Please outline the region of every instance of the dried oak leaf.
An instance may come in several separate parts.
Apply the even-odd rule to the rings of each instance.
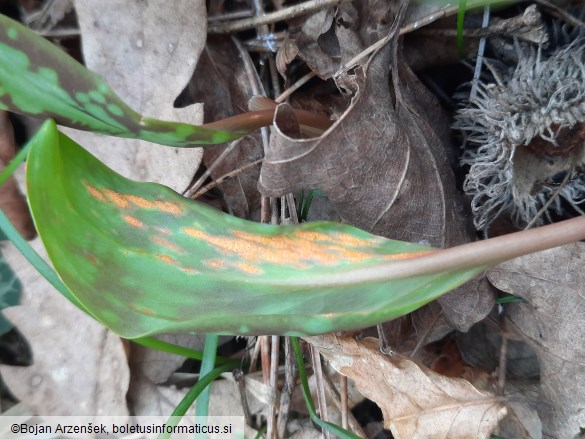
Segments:
[[[448,126],[437,102],[404,63],[398,62],[398,87],[392,91],[389,85],[389,66],[393,48],[388,46],[376,54],[364,68],[357,68],[354,74],[341,78],[343,88],[353,90],[355,94],[348,109],[333,126],[318,138],[304,139],[291,138],[283,127],[281,121],[292,114],[284,104],[278,107],[269,149],[262,167],[259,188],[265,196],[279,196],[302,189],[321,189],[335,205],[342,220],[371,232],[393,239],[430,244],[439,247],[449,247],[469,241],[470,236],[450,166],[446,144]],[[493,306],[493,294],[486,287],[486,282],[476,280],[441,298],[440,301],[449,320],[461,330],[466,330],[474,323],[484,318]]]
[[[489,271],[488,278],[499,289],[526,299],[526,303],[508,304],[507,322],[527,339],[536,352],[540,363],[541,401],[539,411],[545,437],[572,438],[585,426],[585,349],[583,342],[585,335],[585,273],[583,269],[585,261],[585,243],[576,243],[518,258],[500,265]]]
[[[338,337],[332,334],[306,338],[329,362],[338,372],[354,380],[358,389],[367,397],[379,405],[383,414],[385,427],[390,429],[395,439],[438,438],[488,438],[506,413],[506,409],[500,399],[493,394],[477,390],[468,381],[457,378],[448,378],[415,363],[406,357],[398,354],[388,356],[380,352],[378,341],[370,337],[359,341],[349,337]]]

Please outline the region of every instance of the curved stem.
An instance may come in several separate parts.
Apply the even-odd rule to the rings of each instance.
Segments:
[[[311,285],[316,286],[321,282],[328,285],[339,284],[364,283],[436,274],[440,273],[456,272],[479,267],[488,267],[524,255],[556,247],[585,239],[585,215],[534,229],[514,233],[507,235],[457,246],[448,249],[431,251],[420,256],[398,260],[393,260],[379,265],[336,273],[335,277],[324,277],[320,281],[311,280]],[[302,284],[303,280],[298,278],[297,283]]]

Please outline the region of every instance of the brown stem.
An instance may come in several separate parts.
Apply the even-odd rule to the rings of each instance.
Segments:
[[[585,238],[585,215],[554,224],[481,241],[474,242],[443,250],[437,250],[425,253],[421,256],[390,261],[374,266],[339,272],[332,276],[324,276],[319,279],[310,279],[310,284],[314,286],[320,283],[329,285],[336,284],[355,284],[405,278],[466,270],[476,267],[487,267],[521,256],[571,243]],[[296,281],[302,283],[304,279],[300,278]]]
[[[201,127],[205,128],[223,130],[229,131],[235,133],[240,133],[245,134],[260,128],[272,125],[276,107],[268,109],[248,112],[217,121],[206,124]],[[328,117],[308,111],[295,109],[294,112],[297,117],[300,124],[316,128],[321,131],[326,131],[332,125],[332,121]]]

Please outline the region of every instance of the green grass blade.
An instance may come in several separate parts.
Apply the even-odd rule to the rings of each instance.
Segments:
[[[0,186],[4,184],[4,183],[23,162],[26,158],[28,154],[30,147],[30,143],[27,143],[24,148],[21,149],[18,153],[8,165],[0,174]]]
[[[459,54],[462,58],[465,57],[464,39],[463,35],[464,25],[464,21],[466,10],[467,4],[467,0],[459,0],[459,7],[457,15],[457,43]]]
[[[200,370],[200,374],[204,376],[211,372],[214,368],[219,340],[219,336],[214,334],[207,334],[205,338],[205,344],[202,362]],[[207,417],[211,391],[210,387],[206,387],[202,392],[197,400],[196,411],[196,416],[201,417]]]
[[[360,439],[360,437],[349,431],[335,424],[321,420],[317,415],[310,391],[306,371],[304,365],[303,357],[299,341],[297,337],[291,337],[291,344],[293,348],[301,382],[301,386],[309,415],[314,422],[322,428],[342,439]]]
[[[238,366],[238,362],[232,362],[234,363],[227,364],[217,368],[201,378],[187,393],[175,409],[168,420],[164,425],[173,426],[177,425],[188,410],[204,389],[205,389],[218,377],[223,373],[231,371]],[[170,433],[163,433],[158,436],[158,439],[167,439],[170,437]]]
[[[132,339],[132,341],[146,347],[192,359],[201,361],[204,357],[203,352],[170,343],[151,337],[140,337]],[[216,363],[219,365],[223,365],[229,363],[233,363],[232,359],[216,356]]]

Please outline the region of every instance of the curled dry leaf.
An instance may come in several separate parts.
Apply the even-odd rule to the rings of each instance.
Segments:
[[[585,257],[585,243],[579,242],[522,257],[502,264],[489,271],[488,278],[499,289],[526,299],[526,303],[508,304],[508,320],[523,335],[536,351],[540,362],[541,392],[542,396],[539,413],[543,423],[544,434],[551,437],[572,438],[585,426],[585,349],[583,342],[585,338],[585,273],[583,269]]]
[[[406,66],[399,62],[398,72],[391,73],[400,77],[399,85],[393,94],[389,86],[389,66],[393,50],[389,45],[375,55],[365,68],[357,68],[355,74],[340,78],[337,84],[355,92],[350,106],[337,122],[320,137],[300,140],[288,136],[280,120],[284,113],[292,114],[284,104],[278,107],[270,147],[263,164],[259,186],[264,195],[279,196],[302,189],[320,189],[330,198],[343,221],[388,238],[429,244],[439,247],[449,247],[466,242],[470,237],[449,162],[446,141],[447,124],[436,101]],[[484,318],[493,306],[493,295],[487,288],[487,282],[473,281],[440,299],[446,315],[459,329],[466,330],[474,323]]]
[[[367,397],[380,406],[384,417],[385,427],[391,430],[394,437],[398,439],[433,438],[465,439],[470,438],[488,438],[506,413],[502,400],[491,393],[479,391],[468,382],[458,378],[448,378],[416,364],[406,357],[399,354],[389,356],[380,352],[377,339],[367,338],[360,341],[348,337],[346,338],[328,334],[321,336],[304,338],[310,343],[323,355],[338,372],[354,380],[359,390]]]

